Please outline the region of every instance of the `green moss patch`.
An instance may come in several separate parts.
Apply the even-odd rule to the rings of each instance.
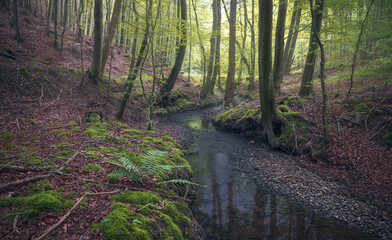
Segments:
[[[65,146],[70,146],[71,144],[67,142],[63,142],[61,143],[60,143],[56,145],[55,145],[52,147],[58,148],[67,147]]]
[[[107,147],[100,145],[101,146],[97,147],[97,150],[104,153],[112,153],[117,151],[117,149],[112,147]]]
[[[65,150],[58,152],[53,155],[60,158],[67,158],[71,157],[74,153],[73,151],[69,150]]]
[[[90,172],[97,172],[102,171],[102,168],[100,166],[93,164],[88,164],[84,166],[83,169]]]
[[[16,136],[13,132],[7,131],[0,134],[0,140],[3,140],[10,139]]]
[[[98,152],[94,151],[88,151],[86,154],[87,156],[92,157],[101,157],[101,156]]]

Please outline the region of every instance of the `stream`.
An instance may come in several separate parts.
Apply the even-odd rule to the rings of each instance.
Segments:
[[[309,210],[291,202],[283,196],[274,194],[254,183],[252,179],[236,167],[234,156],[238,150],[252,147],[249,141],[235,134],[216,130],[209,121],[203,121],[204,111],[185,112],[171,115],[170,120],[195,128],[198,135],[194,144],[189,147],[198,153],[187,157],[194,174],[193,181],[205,185],[209,188],[196,188],[196,197],[192,209],[195,217],[203,228],[207,239],[326,239],[369,239],[369,237],[354,229],[349,229],[347,225],[341,225],[324,218],[318,217]]]

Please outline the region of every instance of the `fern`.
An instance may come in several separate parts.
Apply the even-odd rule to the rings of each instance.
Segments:
[[[154,150],[150,150],[145,154],[143,156],[140,163],[136,164],[131,158],[124,156],[118,157],[120,161],[123,168],[115,171],[109,174],[109,176],[122,177],[127,177],[133,179],[142,183],[144,177],[153,176],[159,176],[163,177],[167,173],[175,169],[179,168],[188,167],[188,165],[175,165],[161,164],[165,159],[167,153],[163,151]]]
[[[171,180],[165,181],[157,183],[158,184],[165,184],[169,183],[180,184],[188,184],[200,187],[207,188],[209,187],[206,185],[202,185],[188,180],[182,179],[173,179]]]

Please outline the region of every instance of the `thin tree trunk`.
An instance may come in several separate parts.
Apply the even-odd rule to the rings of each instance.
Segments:
[[[68,0],[65,0],[64,4],[63,25],[63,29],[61,34],[61,38],[60,53],[60,57],[62,56],[63,50],[64,41],[64,37],[67,27],[68,10]]]
[[[160,94],[162,98],[164,98],[170,93],[174,86],[178,76],[181,69],[185,54],[186,48],[187,26],[186,28],[187,22],[187,9],[186,0],[180,0],[181,8],[181,15],[180,30],[181,28],[180,44],[176,57],[174,65],[167,80],[160,90]]]
[[[360,34],[359,34],[357,43],[353,58],[352,69],[350,79],[350,86],[346,96],[346,100],[348,103],[349,99],[349,96],[351,92],[353,85],[353,79],[355,68],[355,64],[357,53],[359,49],[359,46],[364,29],[364,25],[368,17],[371,7],[374,2],[374,0],[372,0],[368,7],[367,12],[365,18],[362,23],[361,28]]]
[[[94,38],[93,57],[92,62],[88,71],[87,72],[87,76],[92,80],[94,84],[98,84],[101,78],[101,72],[102,56],[103,34],[103,1],[101,0],[95,0],[94,9]]]
[[[294,53],[298,36],[299,34],[299,26],[301,17],[301,13],[302,9],[300,7],[296,15],[296,18],[295,27],[292,39],[290,42],[289,51],[288,55],[285,58],[285,74],[289,74],[290,72],[294,57]]]
[[[279,6],[277,23],[276,27],[275,44],[275,50],[273,70],[273,80],[275,93],[279,95],[280,93],[280,87],[283,77],[283,65],[284,59],[283,61],[284,51],[284,40],[285,26],[287,9],[287,5],[285,1],[286,0],[280,0],[279,2]]]
[[[104,46],[102,52],[102,56],[101,73],[104,73],[104,71],[109,54],[110,48],[110,44],[112,43],[114,35],[118,25],[120,12],[121,8],[121,4],[122,0],[115,0],[112,16],[110,23],[106,32],[106,36],[104,40]]]
[[[84,65],[84,60],[83,41],[83,34],[81,24],[81,16],[83,12],[84,5],[84,1],[80,1],[80,9],[78,9],[77,4],[77,0],[74,0],[75,2],[74,6],[75,10],[76,15],[77,13],[76,21],[78,30],[78,34],[80,37],[80,54],[81,62],[82,78],[78,88],[80,88],[82,87],[84,83],[85,77],[84,70],[85,72]]]
[[[288,57],[289,55],[290,50],[293,38],[294,29],[296,28],[296,24],[298,15],[298,13],[300,10],[298,7],[299,0],[295,0],[293,8],[293,11],[290,24],[287,40],[285,46],[283,61],[284,71],[286,75],[286,73],[287,65],[289,61]]]
[[[23,40],[21,34],[19,18],[18,3],[18,2],[19,1],[15,0],[13,2],[14,20],[13,18],[14,24],[14,26],[16,31],[16,35],[15,37],[18,42],[23,42]]]
[[[216,45],[216,41],[217,21],[217,1],[220,1],[218,0],[213,0],[212,4],[213,16],[213,21],[211,34],[210,43],[210,52],[208,66],[206,81],[204,86],[203,87],[202,92],[202,96],[203,98],[207,96],[210,92],[211,83],[212,79],[214,64],[214,58],[215,60],[214,54],[216,53],[215,49]]]
[[[203,61],[202,64],[203,72],[202,85],[204,86],[206,79],[206,56],[204,46],[202,42],[202,38],[201,38],[199,25],[197,13],[196,9],[196,5],[194,1],[195,0],[192,0],[192,3],[195,15],[195,19],[197,28],[197,32],[199,41],[200,48],[202,52]]]
[[[322,20],[322,14],[324,7],[324,0],[316,0],[316,4],[315,15],[312,19],[311,35],[310,36],[309,47],[305,67],[303,73],[299,94],[301,96],[306,96],[310,95],[313,91],[313,76],[315,67],[315,63],[317,54],[318,45],[316,39],[315,32],[320,32],[321,28]]]
[[[230,18],[229,25],[230,23],[229,36],[229,57],[228,72],[227,77],[225,94],[224,99],[226,107],[227,106],[231,104],[235,105],[234,94],[234,89],[235,67],[235,53],[236,49],[235,45],[236,41],[236,16],[237,0],[231,0],[230,3]]]
[[[252,0],[252,14],[251,33],[251,61],[249,81],[249,85],[248,90],[250,91],[254,89],[254,85],[255,67],[255,57],[256,53],[255,34],[255,29],[254,18],[255,20],[254,7],[255,7],[254,0]]]
[[[210,93],[211,94],[213,95],[216,82],[219,77],[218,73],[220,72],[220,54],[221,34],[221,4],[219,0],[217,0],[216,11],[217,15],[217,19],[216,38],[215,55],[215,59],[213,75],[211,80]]]
[[[138,74],[141,64],[142,64],[147,46],[149,36],[150,26],[150,22],[149,18],[151,14],[150,12],[152,7],[152,4],[153,0],[149,0],[149,4],[146,10],[146,28],[137,60],[135,67],[131,68],[128,74],[127,83],[127,87],[126,92],[121,103],[120,108],[116,116],[118,119],[122,119],[126,105],[129,99],[130,93],[131,95],[134,83],[134,82]]]
[[[326,151],[328,148],[328,140],[327,119],[327,96],[325,84],[325,60],[324,47],[321,41],[319,34],[320,33],[316,31],[315,33],[315,37],[318,44],[320,48],[321,58],[321,65],[320,76],[322,91],[322,115],[323,135],[322,144],[323,146],[324,158],[326,158]],[[311,14],[312,18],[315,18],[315,15],[313,11],[313,1],[309,0],[310,2],[310,6]]]
[[[54,0],[54,6],[53,4],[54,12],[54,47],[56,50],[59,49],[58,42],[58,1],[56,0]]]

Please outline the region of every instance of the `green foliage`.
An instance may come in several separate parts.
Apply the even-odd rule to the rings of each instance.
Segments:
[[[97,150],[104,153],[110,153],[115,152],[118,150],[115,148],[111,147],[107,147],[100,145],[101,146],[97,147]]]
[[[100,166],[93,164],[88,164],[84,166],[83,169],[90,172],[97,172],[102,171],[102,168]]]
[[[119,169],[109,174],[108,176],[115,177],[127,177],[136,181],[143,182],[143,178],[151,176],[157,177],[162,180],[168,177],[167,175],[171,170],[183,167],[187,167],[187,165],[176,165],[166,160],[167,153],[162,151],[154,150],[150,150],[140,158],[136,158],[133,156],[123,156],[119,157],[120,162],[124,168]]]
[[[31,118],[23,118],[24,121],[27,122],[31,123],[36,125],[40,123],[36,120]]]
[[[101,156],[98,152],[94,151],[88,151],[86,154],[87,156],[92,157],[101,157]]]
[[[5,133],[4,131],[1,135],[0,133],[0,140],[4,140],[14,138],[12,137],[16,136],[13,132],[7,131]]]
[[[188,180],[182,179],[174,179],[170,180],[157,183],[159,184],[166,184],[170,183],[175,184],[187,184],[196,186],[206,188],[208,188],[208,186],[199,184],[196,183]]]
[[[54,134],[59,134],[61,136],[71,135],[72,133],[67,131],[66,129],[55,129],[50,132]]]
[[[60,158],[67,158],[71,157],[74,153],[73,151],[69,150],[65,150],[58,152],[53,155]]]
[[[53,147],[58,148],[69,146],[71,145],[71,144],[67,142],[63,142],[58,144],[53,146]]]

